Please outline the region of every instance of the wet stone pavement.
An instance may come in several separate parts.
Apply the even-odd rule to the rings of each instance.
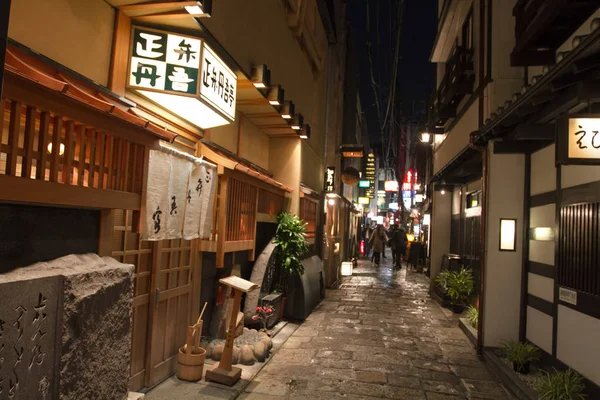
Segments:
[[[237,399],[254,400],[299,399],[404,399],[450,400],[455,399],[512,399],[483,362],[479,360],[473,347],[459,327],[456,318],[428,297],[429,280],[422,275],[405,268],[395,273],[390,266],[392,259],[388,256],[378,268],[365,261],[361,261],[353,276],[345,278],[339,290],[328,290],[325,300],[292,335]]]

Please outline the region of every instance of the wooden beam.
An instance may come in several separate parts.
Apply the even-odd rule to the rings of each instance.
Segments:
[[[555,52],[551,50],[536,51],[522,50],[514,50],[510,56],[511,64],[513,67],[536,66],[551,65],[555,64]]]
[[[234,241],[224,242],[223,249],[224,249],[224,253],[241,251],[248,250],[253,250],[254,248],[254,240],[242,240],[240,241]]]
[[[99,238],[98,251],[98,255],[108,257],[112,256],[113,233],[114,231],[114,218],[115,214],[114,210],[110,209],[105,209],[101,211],[100,221]]]
[[[539,150],[553,143],[553,141],[549,140],[505,140],[501,141],[494,141],[494,154],[529,154]]]
[[[220,175],[219,178],[220,189],[219,194],[219,203],[218,226],[218,232],[216,262],[216,268],[224,268],[224,247],[227,222],[228,189],[228,184],[229,178],[225,175]]]
[[[3,0],[0,4],[0,71],[0,99],[4,98],[3,97],[3,88],[4,72],[5,58],[8,40],[9,17],[10,17],[11,0]]]
[[[167,1],[163,2],[154,2],[137,4],[125,5],[118,7],[118,11],[122,12],[129,11],[127,12],[136,11],[157,12],[179,8],[183,9],[183,7],[188,6],[192,6],[197,5],[197,1]]]
[[[47,205],[96,209],[123,209],[136,210],[140,208],[140,196],[136,194],[109,190],[103,190],[58,183],[4,175],[0,175],[0,201]]]
[[[127,80],[127,71],[129,59],[129,52],[131,29],[131,19],[122,11],[117,11],[115,22],[111,60],[108,85],[109,89],[120,96],[125,96]]]
[[[527,140],[553,140],[555,136],[555,125],[551,124],[518,124],[513,130],[512,136],[516,139]]]

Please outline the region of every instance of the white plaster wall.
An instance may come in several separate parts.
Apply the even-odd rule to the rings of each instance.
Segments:
[[[525,169],[524,164],[524,156],[519,154],[492,154],[493,143],[489,144],[489,175],[488,180],[489,184],[487,218],[486,259],[484,311],[484,346],[498,346],[503,340],[518,339],[519,326],[522,255],[523,210]],[[499,236],[500,218],[517,218],[516,235],[516,251],[512,252],[499,251]]]
[[[438,191],[434,191],[433,198],[433,211],[431,219],[431,225],[430,229],[431,235],[431,278],[436,277],[440,270],[442,256],[450,251],[451,206],[451,202],[452,196],[448,193],[443,195]],[[430,283],[433,285],[433,278]]]
[[[530,208],[530,228],[539,227],[555,227],[555,212],[556,208],[555,204],[548,204],[548,205]]]
[[[584,184],[597,181],[600,181],[600,166],[592,166],[574,165],[569,166],[564,166],[561,168],[562,174],[562,178],[561,184],[562,188],[566,188],[570,187]]]
[[[533,295],[539,298],[546,300],[550,302],[554,302],[554,280],[546,277],[531,273],[528,273],[528,293]]]
[[[552,241],[537,241],[529,240],[529,260],[532,261],[549,265],[554,265],[555,261],[555,243]]]
[[[434,166],[433,170],[435,174],[450,161],[469,144],[469,134],[478,129],[478,105],[476,100],[466,112],[450,132],[446,136],[445,140],[435,149],[433,157],[434,159]]]
[[[103,0],[76,1],[72,0],[18,0],[11,3],[9,27],[8,33],[9,37],[32,49],[102,85],[107,85],[112,45],[115,10]]]
[[[555,157],[555,145],[551,145],[532,154],[531,159],[531,179],[530,194],[533,195],[549,192],[556,189]]]
[[[455,189],[454,188],[452,195],[452,215],[459,215],[461,212],[461,202],[462,188],[460,187]]]
[[[557,354],[557,358],[574,369],[598,385],[600,385],[600,341],[598,340],[600,333],[600,320],[583,314],[564,306],[558,306]]]
[[[534,344],[550,354],[552,353],[552,341],[553,321],[552,317],[528,306],[527,309],[527,323],[526,338]]]

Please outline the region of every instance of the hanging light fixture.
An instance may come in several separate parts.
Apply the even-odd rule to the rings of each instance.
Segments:
[[[285,101],[282,106],[280,112],[282,118],[285,119],[291,119],[294,117],[295,113],[295,106],[293,102],[291,101]]]
[[[195,16],[210,17],[212,12],[212,0],[202,0],[200,1],[187,1],[184,3],[188,4],[184,6],[185,10],[191,15]]]
[[[306,139],[310,138],[311,129],[309,124],[305,124],[301,130],[298,130],[299,137],[302,139]]]
[[[267,89],[270,85],[270,71],[265,64],[259,64],[261,65],[256,65],[252,67],[251,74],[251,81],[254,87],[258,89]]]
[[[290,120],[291,129],[298,130],[302,129],[302,127],[304,120],[302,114],[297,114],[294,118]]]
[[[278,106],[282,105],[284,100],[284,91],[281,87],[280,85],[274,85],[269,89],[267,97],[268,100],[271,105]]]

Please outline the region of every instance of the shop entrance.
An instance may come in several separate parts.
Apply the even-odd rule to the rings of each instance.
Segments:
[[[185,341],[185,333],[196,307],[192,311],[192,289],[193,285],[192,268],[195,258],[193,248],[193,242],[181,239],[152,242],[140,240],[140,235],[132,231],[133,211],[116,210],[115,214],[113,250],[112,256],[121,262],[135,264],[132,340],[132,358],[130,374],[130,390],[136,391],[145,387],[153,387],[176,372],[177,355],[178,349]]]

